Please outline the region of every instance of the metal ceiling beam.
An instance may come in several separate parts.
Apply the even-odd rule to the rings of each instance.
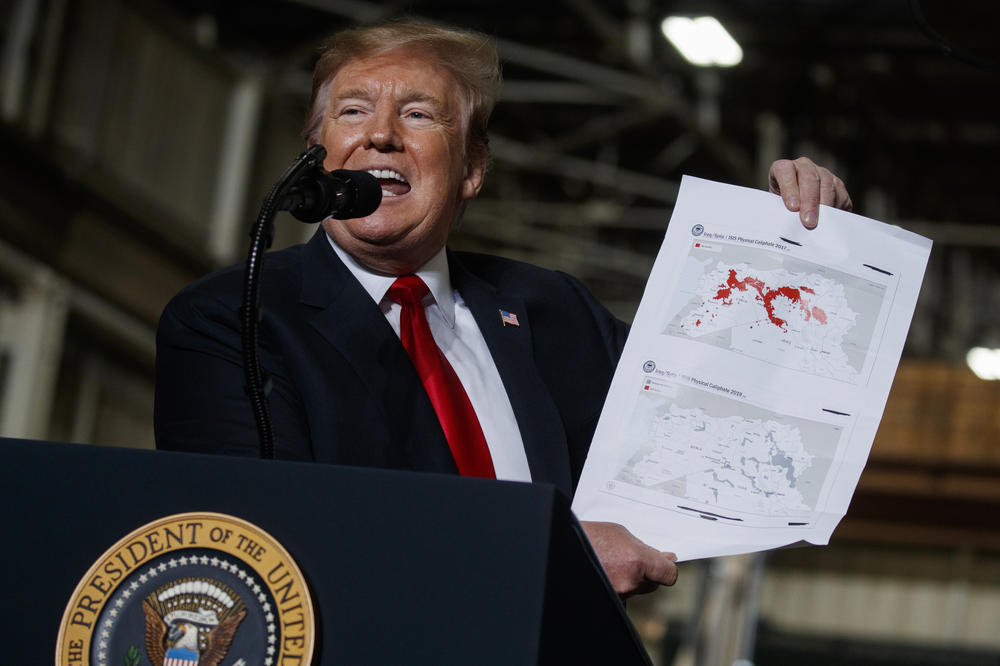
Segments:
[[[612,270],[642,280],[647,278],[652,267],[657,248],[651,248],[651,252],[647,253],[611,246],[599,240],[583,237],[578,234],[523,225],[510,224],[511,216],[503,211],[479,209],[472,205],[466,213],[463,232],[518,246],[528,246],[547,255],[567,257],[580,264],[581,272],[593,274],[599,271]]]
[[[539,71],[583,82],[613,91],[685,118],[691,117],[691,109],[680,84],[674,77],[664,77],[658,80],[608,67],[532,46],[504,39],[496,39],[501,58],[505,61]]]
[[[503,102],[512,103],[556,104],[577,104],[581,105],[618,106],[625,100],[621,94],[610,94],[605,90],[588,84],[562,81],[531,81],[506,79],[503,84],[501,96]]]
[[[663,116],[662,110],[646,107],[626,107],[616,113],[603,115],[593,118],[558,137],[550,144],[550,149],[569,152],[607,138],[614,136],[622,131]]]
[[[579,16],[594,33],[610,47],[619,52],[623,52],[622,45],[624,38],[624,29],[616,19],[600,5],[592,0],[565,0],[565,4]]]
[[[549,201],[516,199],[512,200],[482,197],[475,200],[474,207],[476,211],[498,218],[502,216],[543,226],[555,226],[576,232],[604,228],[611,228],[618,231],[642,231],[665,232],[672,209],[669,205],[658,207],[625,206],[600,197],[579,203],[561,203]]]
[[[640,195],[671,204],[675,201],[679,184],[675,181],[621,168],[612,164],[597,162],[555,152],[542,150],[537,147],[494,135],[489,142],[495,159],[527,171],[544,172],[616,189],[621,192]]]
[[[399,10],[394,3],[379,4],[362,0],[289,0],[296,4],[340,16],[348,17],[360,23],[372,23],[387,19]]]

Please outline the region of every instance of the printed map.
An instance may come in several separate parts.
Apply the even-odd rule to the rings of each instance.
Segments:
[[[814,510],[843,429],[837,426],[781,414],[691,387],[661,382],[651,385],[648,380],[638,399],[629,432],[627,450],[631,451],[616,475],[617,486],[626,484],[661,494],[658,503],[665,505],[707,505],[722,514],[800,517]]]
[[[860,382],[886,290],[884,285],[785,256],[773,251],[720,243],[694,243],[688,258],[664,333],[702,342],[791,369],[853,383]]]

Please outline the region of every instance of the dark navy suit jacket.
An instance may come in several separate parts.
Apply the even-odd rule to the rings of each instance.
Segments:
[[[277,458],[375,467],[453,473],[457,471],[436,416],[410,360],[378,306],[337,257],[320,229],[309,243],[265,255],[262,282],[261,361],[274,383],[269,397]],[[455,252],[448,255],[452,285],[466,301],[493,355],[520,429],[533,481],[551,482],[570,495],[575,488],[627,331],[578,281],[568,275],[497,257]],[[248,400],[243,391],[238,314],[244,269],[236,265],[203,278],[178,294],[165,309],[158,328],[155,426],[158,449],[257,456],[258,440]],[[520,326],[503,325],[499,309],[515,312]]]

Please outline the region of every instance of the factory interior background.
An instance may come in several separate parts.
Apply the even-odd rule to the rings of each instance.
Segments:
[[[245,256],[250,225],[272,183],[304,146],[300,133],[316,54],[325,37],[342,27],[406,16],[482,31],[495,39],[503,62],[505,85],[490,126],[494,163],[481,195],[469,208],[451,246],[513,257],[576,275],[621,319],[632,320],[672,210],[682,174],[764,189],[772,159],[807,155],[844,178],[858,213],[929,237],[934,245],[908,339],[872,453],[848,513],[828,545],[682,564],[678,585],[629,602],[628,611],[655,664],[1000,664],[1000,380],[1000,368],[970,367],[969,358],[1000,359],[1000,94],[1000,12],[993,4],[966,0],[681,0],[425,1],[303,0],[229,2],[225,0],[6,0],[0,4],[0,436],[151,449],[156,322],[167,301],[188,282]],[[743,60],[732,66],[699,67],[685,60],[660,31],[669,16],[715,16],[741,47]],[[316,227],[279,215],[276,248],[308,240]]]

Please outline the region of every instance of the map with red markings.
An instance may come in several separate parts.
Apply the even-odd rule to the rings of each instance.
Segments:
[[[664,333],[708,344],[794,370],[853,383],[861,383],[872,336],[885,294],[885,286],[871,281],[791,258],[769,250],[721,243],[698,242],[693,245],[682,274],[681,287],[671,309]]]

